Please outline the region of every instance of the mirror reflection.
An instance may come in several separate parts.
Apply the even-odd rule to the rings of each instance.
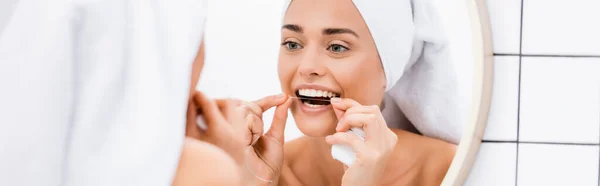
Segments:
[[[248,150],[242,159],[254,179],[286,185],[338,185],[351,183],[389,185],[440,185],[451,164],[471,110],[475,59],[473,52],[470,21],[466,2],[447,2],[438,0],[388,1],[377,2],[337,0],[324,1],[294,0],[268,4],[256,4],[252,2],[240,2],[239,7],[233,8],[225,3],[213,2],[213,18],[221,18],[230,24],[209,20],[207,27],[207,66],[203,71],[198,89],[213,97],[231,101],[235,98],[246,101],[249,116],[248,123],[259,123],[248,127],[258,129],[245,135]],[[266,103],[266,96],[281,92],[289,99],[276,103]],[[246,15],[232,17],[233,12]]]

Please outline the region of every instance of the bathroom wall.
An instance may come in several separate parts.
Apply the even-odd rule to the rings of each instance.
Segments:
[[[489,120],[477,160],[465,185],[472,186],[545,186],[556,185],[599,186],[600,101],[600,10],[600,0],[487,0],[493,34],[495,59],[494,89]]]

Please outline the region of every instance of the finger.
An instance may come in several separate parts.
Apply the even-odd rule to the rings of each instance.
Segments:
[[[333,109],[337,119],[338,119],[338,121],[342,118],[345,113],[345,111],[338,109],[337,109],[334,107]]]
[[[256,110],[258,111],[262,114],[265,111],[275,106],[283,104],[287,99],[287,95],[283,94],[279,94],[279,95],[268,96],[264,98],[254,101],[253,103],[260,107],[260,110]]]
[[[277,107],[275,111],[271,126],[268,132],[268,136],[269,135],[277,140],[282,144],[283,144],[284,140],[284,132],[286,124],[288,114],[288,110],[291,104],[292,100],[291,98],[288,98],[287,101]]]
[[[380,108],[376,105],[372,105],[368,106],[358,106],[352,107],[345,111],[345,114],[373,114],[377,115],[381,112]]]
[[[231,107],[236,107],[242,104],[243,102],[242,100],[236,99],[215,99],[214,101],[220,109],[223,109]]]
[[[243,106],[244,104],[250,113],[251,113],[258,116],[261,120],[262,119],[262,115],[265,110],[264,110],[257,104],[253,102],[242,102]]]
[[[209,100],[207,96],[202,93],[198,91],[194,94],[193,99],[197,106],[198,104],[199,114],[203,115],[204,119],[208,122],[204,123],[209,127],[214,124],[222,123],[226,123],[225,119],[222,115],[216,103],[212,101]]]
[[[354,134],[349,132],[338,132],[334,134],[326,137],[326,142],[331,145],[338,144],[350,146],[355,151],[357,155],[362,153],[363,151],[364,153],[367,148],[366,144],[361,138]]]
[[[341,116],[337,116],[338,114],[338,110],[334,109],[335,113],[336,111],[336,116],[338,117],[338,121],[342,119],[343,115],[356,114],[375,114],[376,116],[380,116],[381,114],[381,112],[378,106],[376,105],[372,105],[370,106],[355,106],[350,108],[343,112],[342,112]]]
[[[218,108],[222,110],[222,111],[225,110],[232,108],[235,108],[243,104],[243,101],[238,99],[216,99],[213,101],[217,104]]]
[[[240,105],[236,110],[236,115],[234,119],[234,128],[239,132],[244,133],[244,140],[246,141],[246,145],[250,145],[256,141],[264,132],[264,125],[262,119],[256,115],[252,113],[249,108],[245,105]],[[239,119],[243,119],[243,121]],[[243,123],[243,125],[239,124]]]
[[[248,128],[249,124],[248,123],[248,119],[249,115],[252,115],[249,110],[246,105],[241,105],[236,108],[235,109],[234,115],[231,119],[231,123],[234,129],[238,132],[244,133],[248,132]]]
[[[376,131],[378,127],[377,123],[379,123],[378,118],[375,114],[346,114],[338,123],[337,128],[336,126],[336,131],[340,132],[347,131],[351,128],[362,128],[366,135],[365,138],[372,135],[372,131]]]
[[[357,102],[351,99],[345,98],[347,99],[337,98],[333,98],[332,97],[331,102],[333,106],[333,109],[337,119],[341,119],[346,112],[346,110],[347,110],[353,106],[359,106],[361,105]]]
[[[250,117],[250,119],[251,123],[249,123],[248,128],[251,134],[251,138],[252,140],[249,145],[253,145],[263,133],[264,128],[262,119],[261,119],[257,116],[253,114],[249,114],[248,117]]]
[[[202,131],[206,129],[205,128],[203,129],[197,121],[197,116],[201,116],[196,113],[198,109],[195,103],[193,103],[193,100],[189,100],[192,101],[188,103],[188,109],[189,109],[186,114],[186,122],[185,135],[196,139],[200,139],[202,135]],[[202,123],[205,127],[205,120],[203,120]]]
[[[256,141],[262,134],[263,132],[262,122],[256,115],[252,114],[248,114],[245,120],[245,125],[248,126],[248,130],[243,131],[244,137],[244,141],[246,146],[253,145]]]
[[[332,98],[331,101],[333,108],[336,109],[340,110],[345,111],[352,107],[359,106],[363,106],[359,103],[349,98]]]
[[[218,99],[214,100],[225,119],[229,122],[232,123],[233,121],[232,117],[235,115],[235,109],[243,103],[243,101],[236,99]]]

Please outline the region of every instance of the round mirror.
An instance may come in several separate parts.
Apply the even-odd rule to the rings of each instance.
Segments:
[[[296,161],[289,169],[298,171],[296,177],[299,182],[308,185],[319,185],[319,181],[334,179],[336,172],[344,173],[342,158],[335,158],[334,148],[327,147],[324,153],[316,144],[324,144],[325,136],[335,133],[335,126],[338,121],[330,103],[332,96],[351,99],[362,105],[377,105],[387,127],[398,139],[381,182],[396,185],[403,181],[402,172],[411,172],[410,168],[393,163],[418,162],[417,156],[432,156],[421,164],[432,168],[432,175],[422,174],[437,184],[448,185],[461,185],[467,177],[476,156],[487,118],[492,86],[492,57],[491,40],[485,1],[481,0],[392,0],[378,1],[356,0],[325,0],[259,1],[238,0],[234,2],[228,1],[209,1],[209,16],[205,35],[206,49],[206,62],[198,88],[213,98],[221,98],[225,96],[247,100],[255,100],[265,96],[283,92],[298,98],[291,108],[285,130],[285,144],[286,161]],[[319,166],[338,165],[333,171],[334,176],[316,173]],[[264,114],[265,130],[270,127],[273,109]],[[368,140],[375,141],[380,136],[370,136],[366,130]],[[319,164],[313,167],[301,166],[312,163]],[[431,151],[430,147],[449,150]]]

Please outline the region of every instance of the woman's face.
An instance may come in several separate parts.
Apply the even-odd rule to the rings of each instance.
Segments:
[[[278,63],[278,72],[281,86],[284,93],[302,98],[310,98],[318,100],[309,100],[301,99],[294,102],[291,107],[294,118],[299,129],[306,135],[316,137],[324,136],[334,133],[338,121],[328,101],[319,101],[320,100],[327,100],[331,97],[351,98],[364,105],[379,105],[382,101],[385,88],[385,77],[375,44],[365,22],[351,0],[293,0],[285,15],[282,30],[281,45]]]

